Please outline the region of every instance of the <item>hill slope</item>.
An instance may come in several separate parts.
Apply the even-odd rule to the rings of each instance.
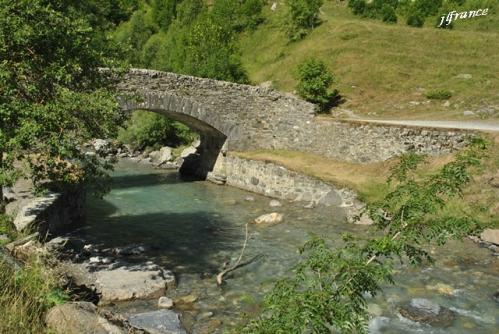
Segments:
[[[346,6],[346,2],[326,1],[323,7],[321,17],[324,22],[302,41],[289,44],[283,28],[284,23],[285,7],[280,1],[275,12],[265,7],[266,21],[255,32],[242,37],[241,48],[243,63],[253,83],[272,81],[275,88],[286,91],[293,91],[295,85],[294,74],[297,64],[307,57],[313,56],[322,59],[336,75],[336,86],[347,101],[334,111],[349,110],[358,115],[375,118],[436,119],[499,118],[499,21],[494,11],[480,23],[481,18],[474,18],[474,22],[457,23],[455,30],[443,30],[428,26],[421,28],[407,27],[404,22],[393,25],[354,16]],[[428,100],[424,93],[439,89],[449,90],[452,94],[449,102],[438,100]],[[477,115],[470,115],[464,111],[472,111]]]

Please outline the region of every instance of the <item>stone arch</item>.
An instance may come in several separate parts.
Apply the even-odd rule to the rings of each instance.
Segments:
[[[220,156],[225,154],[228,135],[232,129],[220,119],[220,114],[215,113],[210,110],[205,108],[197,102],[185,97],[181,97],[164,92],[160,93],[156,92],[141,92],[132,97],[121,97],[119,101],[121,109],[126,112],[130,112],[136,110],[144,110],[157,113],[184,124],[196,132],[200,135],[200,144],[195,155],[192,155],[184,161],[180,169],[180,174],[195,176],[206,180],[209,173],[213,171],[215,165]]]

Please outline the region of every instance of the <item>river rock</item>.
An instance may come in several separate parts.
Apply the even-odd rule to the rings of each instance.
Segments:
[[[164,294],[167,288],[167,282],[164,277],[162,270],[143,270],[142,268],[126,267],[121,267],[110,270],[104,270],[95,272],[95,276],[96,280],[95,284],[97,289],[101,294],[101,300],[103,303],[117,301],[122,301],[138,299],[145,299],[158,298]]]
[[[109,321],[97,313],[97,308],[94,304],[87,302],[73,302],[55,306],[48,311],[46,318],[47,325],[55,334],[79,334],[83,333],[102,334],[124,334],[125,331],[109,322]]]
[[[282,206],[281,202],[277,200],[271,200],[269,204],[270,207],[278,207]]]
[[[131,325],[135,327],[146,331],[151,334],[187,334],[185,330],[183,329],[178,315],[174,312],[170,310],[159,310],[157,311],[149,312],[137,314],[130,316],[128,320]]]
[[[173,300],[170,298],[163,296],[159,298],[158,303],[158,308],[162,308],[169,309],[173,308],[174,304]]]
[[[497,245],[499,245],[499,229],[485,229],[481,234],[480,236],[483,241]]]
[[[175,303],[176,308],[183,310],[189,310],[194,308],[194,303],[198,300],[198,296],[193,294],[192,294],[184,296],[180,297],[179,297],[174,300],[174,305]]]
[[[283,218],[283,214],[274,212],[273,213],[265,214],[258,217],[254,220],[254,223],[258,225],[261,224],[276,224],[282,222]]]
[[[252,196],[250,195],[245,197],[245,201],[254,202],[255,200],[256,199]]]
[[[40,215],[52,205],[58,198],[60,194],[53,193],[49,193],[42,197],[37,197],[30,201],[27,205],[23,206],[16,216],[13,222],[16,228],[20,232],[33,225]]]
[[[454,320],[455,316],[454,312],[448,309],[423,298],[413,298],[410,303],[399,308],[399,311],[402,316],[410,320],[421,323],[439,327],[447,327],[451,325]]]
[[[167,146],[164,147],[159,150],[158,162],[157,160],[158,165],[164,164],[165,163],[171,161],[172,157],[172,148]]]

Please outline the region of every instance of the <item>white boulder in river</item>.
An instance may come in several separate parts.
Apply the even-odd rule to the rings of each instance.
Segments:
[[[254,223],[258,225],[261,224],[276,224],[282,222],[283,218],[283,214],[274,212],[274,213],[265,214],[258,217],[254,220]]]
[[[168,281],[169,277],[166,278],[162,270],[135,270],[132,268],[121,267],[111,270],[102,270],[95,273],[97,291],[101,292],[101,302],[123,301],[137,299],[143,299],[158,298],[164,295],[168,285]]]

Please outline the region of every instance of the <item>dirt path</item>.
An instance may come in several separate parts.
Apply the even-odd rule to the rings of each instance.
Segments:
[[[484,131],[499,132],[499,121],[496,120],[492,121],[441,121],[419,120],[382,120],[362,119],[345,119],[347,120],[383,124],[405,125],[409,126],[424,127],[443,128],[456,129],[471,130]]]

